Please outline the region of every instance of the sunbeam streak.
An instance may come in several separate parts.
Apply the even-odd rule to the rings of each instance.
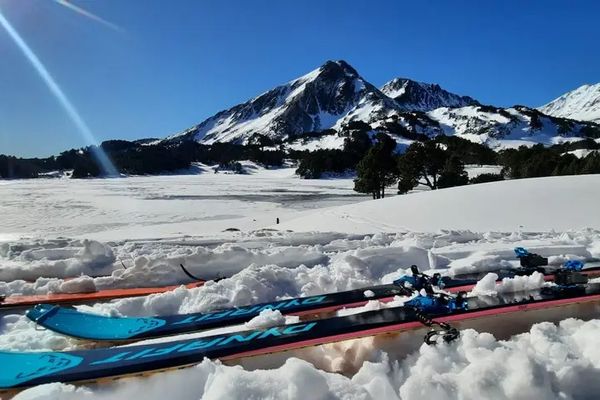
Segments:
[[[78,6],[77,6],[66,0],[54,0],[59,4],[64,6],[79,14],[91,19],[108,27],[116,31],[121,32],[124,30],[122,28],[94,14]]]
[[[0,24],[14,41],[35,69],[64,109],[72,121],[76,126],[88,144],[94,145],[98,144],[89,128],[76,109],[39,59],[18,33],[0,11]],[[92,148],[99,163],[104,173],[111,176],[118,175],[117,170],[100,146],[93,146]]]

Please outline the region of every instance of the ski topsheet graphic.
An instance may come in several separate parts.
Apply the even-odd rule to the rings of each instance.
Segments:
[[[192,365],[199,362],[204,358],[236,358],[315,345],[324,343],[416,328],[420,326],[422,320],[416,307],[398,307],[352,315],[281,326],[267,329],[246,331],[199,338],[143,345],[65,352],[18,353],[0,352],[0,388],[8,389],[52,382],[71,382],[92,380]],[[436,314],[440,308],[432,308],[427,311],[429,316],[443,322],[463,320],[519,312],[536,309],[557,307],[572,304],[596,302],[600,301],[600,292],[598,284],[571,286],[558,286],[554,289],[535,292],[519,302],[514,298],[492,298],[480,299],[476,297],[465,299],[466,304],[459,308],[448,308],[448,312]]]
[[[38,324],[53,331],[80,338],[96,340],[130,340],[178,334],[242,323],[248,321],[265,309],[279,310],[285,314],[300,314],[316,310],[337,309],[343,306],[361,304],[371,299],[393,298],[394,296],[406,294],[405,290],[395,285],[383,285],[378,287],[278,301],[222,310],[214,312],[176,315],[160,317],[108,317],[80,312],[74,309],[41,304],[28,311],[27,316]]]

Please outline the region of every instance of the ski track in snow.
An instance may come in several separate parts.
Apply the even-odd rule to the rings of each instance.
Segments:
[[[372,234],[321,232],[293,232],[251,228],[238,232],[221,232],[220,226],[208,223],[206,232],[196,233],[193,224],[181,223],[191,204],[189,198],[184,209],[164,208],[166,214],[179,213],[170,232],[180,229],[179,235],[167,234],[159,239],[139,239],[151,236],[137,225],[147,209],[121,222],[136,225],[133,230],[118,229],[110,241],[87,222],[88,213],[97,217],[107,209],[100,199],[74,217],[66,232],[79,232],[71,237],[58,238],[51,229],[37,236],[29,219],[37,204],[18,222],[18,216],[11,217],[29,237],[17,238],[4,231],[5,240],[0,245],[0,294],[37,294],[106,288],[182,284],[190,282],[178,266],[182,262],[193,274],[209,278],[229,276],[218,282],[208,282],[204,287],[188,289],[182,286],[171,292],[80,307],[84,311],[116,316],[151,315],[202,312],[260,302],[346,290],[392,282],[416,263],[422,270],[450,275],[491,271],[518,265],[512,249],[519,245],[549,258],[550,264],[557,266],[569,259],[589,261],[600,257],[600,230],[584,229],[560,232],[477,232],[469,230],[433,230],[429,232],[383,232]],[[386,339],[370,338],[320,346],[295,352],[296,357],[272,355],[255,364],[228,365],[208,360],[186,370],[157,374],[147,378],[131,378],[100,386],[44,385],[21,392],[15,399],[125,399],[143,393],[147,399],[235,399],[239,398],[272,399],[464,399],[595,398],[598,392],[600,352],[600,320],[585,322],[568,318],[558,326],[548,322],[534,325],[531,330],[506,341],[497,340],[489,333],[464,330],[458,342],[436,346],[418,346],[423,337],[406,334]],[[37,329],[21,312],[5,311],[0,316],[0,350],[69,350],[89,348],[95,345]],[[542,285],[539,277],[521,278],[493,286],[494,276],[489,274],[476,289],[481,295],[530,289]],[[277,312],[265,312],[247,324],[185,335],[180,338],[204,336],[225,332],[294,322],[294,317],[283,317]],[[132,193],[114,195],[121,199],[134,198],[147,189],[154,196],[170,196],[167,177],[151,178],[131,178]],[[331,190],[347,193],[349,180],[334,180],[321,182],[293,180],[301,185],[292,189],[323,194]],[[83,182],[80,190],[106,194],[122,183],[105,180]],[[338,311],[339,316],[403,304],[406,298],[398,298],[387,304],[371,300],[363,307]],[[33,188],[29,182],[10,182],[5,207]],[[275,216],[270,208],[276,198],[254,206],[265,218]],[[196,183],[196,177],[171,177],[179,188]],[[265,172],[272,177],[254,178],[267,188],[282,170]],[[232,196],[241,194],[245,189],[233,189],[239,178],[224,178]],[[295,202],[286,200],[278,211],[296,215]],[[40,184],[49,193],[67,182],[53,181]],[[377,215],[370,217],[374,226],[387,226]],[[348,218],[364,221],[364,217],[349,214]],[[207,206],[212,200],[202,199],[197,204]],[[346,375],[323,371],[354,371]],[[270,197],[281,194],[271,187]],[[115,212],[126,213],[122,203]],[[164,219],[157,213],[151,223]],[[189,194],[200,188],[180,190]],[[65,218],[61,210],[54,218]],[[311,207],[327,205],[317,201]],[[152,341],[175,340],[171,337]]]

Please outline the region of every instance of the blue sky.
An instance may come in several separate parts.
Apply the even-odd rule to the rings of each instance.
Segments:
[[[540,105],[582,84],[600,82],[600,1],[505,1],[297,0],[70,0],[75,4],[123,28],[121,33],[76,13],[52,0],[0,0],[0,11],[15,27],[42,61],[87,122],[97,139],[163,137],[191,126],[213,114],[314,69],[329,59],[346,59],[365,79],[378,86],[397,76],[436,83],[456,93],[469,95],[483,102],[503,106],[517,104]],[[22,156],[46,156],[87,143],[9,36],[0,27],[0,153]]]

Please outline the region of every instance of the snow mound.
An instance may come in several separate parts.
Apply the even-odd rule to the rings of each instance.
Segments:
[[[110,246],[94,240],[74,240],[59,239],[55,240],[23,240],[15,242],[0,243],[0,281],[11,281],[19,279],[34,281],[40,277],[53,278],[63,278],[72,277],[84,274],[90,276],[100,276],[111,272],[116,258]]]

